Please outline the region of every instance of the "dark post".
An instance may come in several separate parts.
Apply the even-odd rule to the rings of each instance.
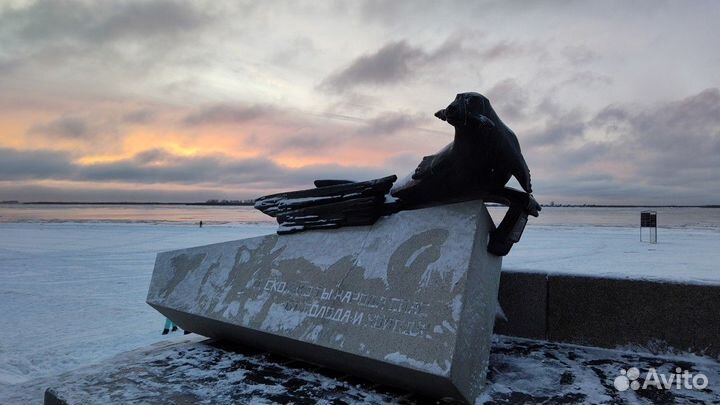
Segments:
[[[644,228],[647,228],[648,234],[648,242],[655,244],[657,243],[657,211],[641,211],[641,221],[640,225],[641,235],[641,242],[644,241]]]

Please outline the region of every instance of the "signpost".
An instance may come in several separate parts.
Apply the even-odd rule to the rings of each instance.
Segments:
[[[641,213],[640,232],[640,238],[641,242],[645,242],[645,235],[647,232],[647,242],[654,244],[658,243],[657,242],[657,211],[642,211]]]

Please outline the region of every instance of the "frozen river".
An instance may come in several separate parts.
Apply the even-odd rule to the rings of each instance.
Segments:
[[[191,224],[197,218],[185,212],[186,220],[161,223],[92,220],[77,222],[31,219],[0,223],[0,325],[0,404],[5,404],[3,397],[23,389],[33,381],[100,361],[119,353],[147,345],[168,338],[160,335],[164,319],[144,303],[156,252],[237,239],[275,232],[273,223],[229,223],[199,228]],[[504,261],[503,269],[589,274],[616,277],[663,279],[685,282],[720,284],[720,270],[717,265],[720,233],[710,222],[698,225],[686,224],[659,229],[657,245],[641,243],[636,226],[597,226],[566,223],[551,225],[536,222],[529,226],[522,240]]]

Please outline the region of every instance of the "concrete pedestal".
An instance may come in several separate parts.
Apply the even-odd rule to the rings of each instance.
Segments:
[[[491,220],[481,200],[403,212],[380,219],[374,225],[280,236],[272,235],[162,253],[157,258],[147,302],[182,328],[210,337],[226,339],[317,363],[378,381],[436,396],[447,396],[474,402],[482,391],[486,375],[502,260],[486,252]]]

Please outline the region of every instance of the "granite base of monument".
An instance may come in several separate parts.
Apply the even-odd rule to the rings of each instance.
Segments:
[[[481,200],[402,212],[382,218],[371,226],[316,231],[292,235],[270,235],[158,254],[147,302],[182,328],[210,337],[225,339],[299,358],[379,381],[438,397],[455,397],[472,403],[482,392],[485,381],[499,285],[501,259],[486,252],[491,220]]]

